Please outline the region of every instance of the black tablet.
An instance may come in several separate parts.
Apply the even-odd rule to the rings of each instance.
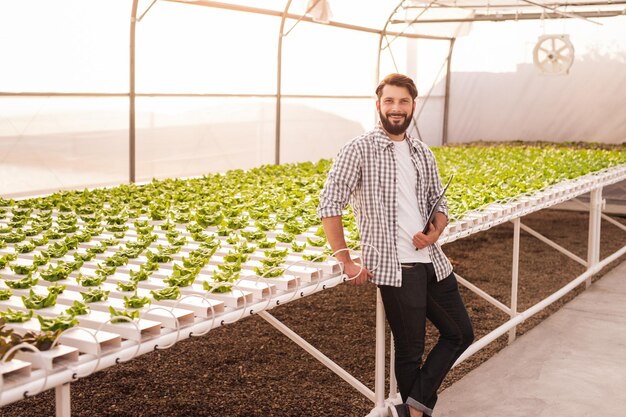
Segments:
[[[431,209],[429,213],[428,218],[425,224],[423,231],[424,234],[427,234],[429,226],[429,224],[433,222],[435,214],[436,214],[444,197],[445,193],[453,178],[455,174],[452,174],[444,187],[442,193],[438,197],[435,203]]]

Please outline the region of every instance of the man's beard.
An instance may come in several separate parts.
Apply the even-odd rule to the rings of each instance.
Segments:
[[[385,117],[379,109],[379,116],[384,129],[390,134],[395,135],[400,135],[406,132],[412,120],[413,112],[409,115],[405,113],[388,113]],[[391,122],[386,116],[401,115],[405,117],[404,122],[398,123]]]

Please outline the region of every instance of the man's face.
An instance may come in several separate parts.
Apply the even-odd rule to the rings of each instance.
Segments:
[[[402,135],[409,127],[415,107],[415,103],[410,94],[407,88],[391,85],[385,85],[382,90],[380,99],[376,103],[381,122],[385,131],[392,135]]]

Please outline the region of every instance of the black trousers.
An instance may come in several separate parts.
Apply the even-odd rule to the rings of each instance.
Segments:
[[[454,273],[438,283],[432,263],[418,263],[410,268],[403,268],[401,287],[379,285],[387,319],[393,335],[395,346],[395,373],[402,401],[430,416],[437,400],[437,391],[446,375],[456,360],[474,340],[472,325],[459,291]],[[424,361],[423,357],[425,342],[426,319],[430,320],[440,333],[439,339]]]

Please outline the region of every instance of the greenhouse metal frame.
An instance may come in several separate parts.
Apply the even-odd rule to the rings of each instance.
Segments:
[[[510,221],[514,224],[514,247],[510,306],[506,306],[459,276],[459,282],[511,316],[510,320],[473,345],[459,360],[457,364],[500,336],[509,333],[509,343],[515,339],[515,327],[585,281],[589,287],[593,275],[610,263],[626,253],[626,246],[603,260],[599,259],[600,219],[604,218],[622,229],[626,228],[603,214],[602,188],[626,179],[626,167],[620,166],[571,181],[567,181],[520,200],[490,205],[481,210],[468,213],[461,219],[451,223],[440,242],[447,243]],[[303,14],[291,13],[292,0],[285,1],[283,8],[263,9],[241,4],[210,1],[161,0],[161,2],[187,3],[189,7],[206,7],[281,18],[277,31],[276,90],[274,94],[236,93],[136,93],[135,42],[137,23],[147,16],[158,0],[154,0],[141,11],[138,0],[132,0],[130,24],[129,91],[121,93],[55,92],[22,92],[0,91],[0,97],[121,97],[129,99],[128,126],[129,182],[136,182],[136,115],[135,102],[137,97],[260,97],[275,100],[274,164],[281,163],[281,111],[283,98],[374,99],[369,95],[288,94],[282,91],[283,39],[301,22],[322,24],[339,29],[379,34],[376,80],[380,78],[381,58],[396,38],[422,39],[449,42],[445,63],[445,87],[441,142],[445,144],[448,140],[449,105],[451,65],[456,38],[454,34],[447,36],[428,35],[414,32],[415,27],[443,24],[463,24],[484,21],[508,21],[550,19],[578,19],[598,24],[604,18],[626,14],[626,1],[587,1],[547,2],[498,0],[487,2],[472,0],[418,2],[405,0],[389,4],[389,17],[379,29],[330,20],[322,22],[310,12],[327,2],[320,0],[311,0]],[[233,311],[221,316],[219,323],[211,304],[212,317],[181,329],[180,318],[170,312],[174,325],[158,337],[143,341],[140,335],[142,330],[134,323],[136,339],[121,343],[116,351],[104,353],[95,335],[97,348],[94,356],[64,370],[50,373],[46,370],[35,371],[34,378],[25,378],[22,383],[0,392],[0,404],[4,405],[53,387],[56,391],[57,416],[70,416],[70,383],[93,372],[131,359],[137,355],[169,347],[180,339],[203,335],[215,327],[234,322],[245,316],[258,314],[353,386],[375,404],[370,416],[385,416],[385,401],[399,402],[391,363],[390,390],[389,397],[385,397],[385,326],[381,298],[377,294],[376,384],[374,390],[368,388],[272,316],[268,311],[276,306],[340,284],[347,279],[336,269],[331,277],[294,288],[260,302],[248,304],[247,298]],[[563,288],[524,312],[517,312],[517,284],[519,256],[519,240],[521,229],[585,266],[587,270]],[[588,256],[585,261],[521,223],[521,218],[528,214],[567,201],[572,201],[591,191]],[[446,16],[430,17],[431,10],[461,9],[471,12],[468,17]],[[332,269],[337,266],[332,262],[324,266]]]
[[[309,2],[305,13],[301,15],[290,12],[294,0],[286,0],[283,9],[266,9],[239,4],[206,0],[160,0],[160,2],[185,4],[190,7],[203,7],[280,18],[277,33],[277,51],[276,90],[274,94],[166,93],[155,92],[147,93],[136,93],[136,41],[137,25],[150,11],[159,0],[151,0],[142,12],[139,8],[140,0],[133,0],[130,14],[128,92],[115,93],[65,92],[22,92],[0,91],[0,97],[129,97],[128,126],[129,172],[127,181],[136,182],[136,114],[135,105],[137,97],[208,97],[269,98],[275,100],[274,164],[281,163],[281,104],[283,98],[298,98],[369,99],[372,95],[337,95],[287,94],[282,92],[283,39],[301,22],[323,25],[344,30],[369,33],[379,35],[376,75],[373,84],[380,78],[381,56],[387,51],[398,72],[390,45],[398,38],[431,40],[448,42],[448,52],[442,68],[445,68],[445,88],[441,144],[448,143],[449,106],[451,65],[457,34],[463,24],[482,21],[506,21],[565,19],[578,19],[602,26],[600,18],[614,17],[626,14],[626,1],[595,1],[581,0],[545,3],[528,0],[521,0],[516,3],[505,0],[479,2],[468,0],[447,0],[429,1],[401,0],[393,8],[381,28],[362,26],[330,20],[321,20],[312,15],[313,8],[326,6],[326,0],[313,0]],[[413,28],[452,23],[459,24],[447,37],[412,33]],[[435,19],[428,17],[428,12],[452,9],[472,11],[471,16],[467,18],[452,17]],[[292,26],[286,31],[285,26],[288,21]],[[40,190],[45,192],[54,190]]]

